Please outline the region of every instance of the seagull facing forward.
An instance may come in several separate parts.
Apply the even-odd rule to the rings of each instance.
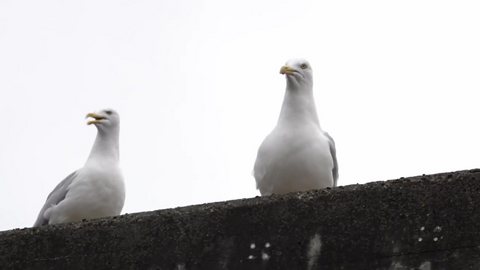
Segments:
[[[97,135],[89,156],[83,168],[77,170],[69,175],[55,187],[55,189],[50,193],[33,226],[36,227],[49,224],[56,224],[119,215],[124,205],[125,197],[125,186],[123,176],[119,166],[119,127],[120,121],[119,114],[110,108],[96,112],[87,114],[87,118],[93,118],[87,125],[95,125],[97,129]]]
[[[308,61],[304,59],[291,59],[281,69],[279,73],[286,76],[287,85],[283,103],[278,121],[276,126],[259,147],[253,173],[256,180],[257,188],[263,196],[274,194],[283,194],[291,192],[311,190],[337,186],[338,172],[335,144],[329,134],[321,129],[317,114],[313,93],[313,78],[312,69]]]

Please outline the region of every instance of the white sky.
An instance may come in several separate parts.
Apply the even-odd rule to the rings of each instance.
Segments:
[[[285,89],[285,78],[278,73],[280,68],[290,57],[305,57],[313,66],[317,107],[322,126],[336,140],[340,171],[339,185],[344,185],[479,167],[480,137],[478,99],[480,85],[480,1],[370,1],[278,1],[173,0],[169,1],[31,1],[0,1],[0,112],[2,119],[0,138],[0,230],[31,226],[50,191],[66,176],[84,164],[96,134],[96,128],[86,125],[85,113],[106,107],[115,108],[121,115],[121,161],[126,179],[127,197],[123,214],[203,203],[259,196],[251,173],[258,146],[276,123]]]

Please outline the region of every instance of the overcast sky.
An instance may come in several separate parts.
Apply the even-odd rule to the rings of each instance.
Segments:
[[[480,88],[480,1],[370,1],[307,1],[253,0],[231,1],[220,0],[122,1],[0,1],[0,113],[2,117],[0,137],[0,230],[32,226],[48,194],[61,180],[84,164],[96,134],[95,127],[86,125],[85,114],[110,106],[121,115],[121,161],[126,180],[127,195],[123,214],[203,203],[259,196],[252,173],[257,147],[276,124],[285,88],[285,79],[278,70],[291,57],[304,57],[311,62],[314,72],[314,89],[321,126],[335,138],[340,169],[339,185],[344,185],[480,167],[480,139],[478,95]]]

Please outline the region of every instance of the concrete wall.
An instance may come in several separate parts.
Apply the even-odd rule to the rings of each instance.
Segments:
[[[302,270],[321,269],[369,270],[382,269],[446,269],[451,270],[480,269],[480,170],[471,170],[342,187],[332,189],[208,204],[142,213],[124,215],[119,217],[31,229],[12,230],[0,233],[0,269],[157,269],[161,270],[272,269]]]

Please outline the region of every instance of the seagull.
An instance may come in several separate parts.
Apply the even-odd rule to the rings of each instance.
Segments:
[[[119,164],[119,128],[120,120],[119,115],[114,109],[106,109],[87,114],[86,118],[93,118],[93,120],[88,121],[88,125],[95,125],[97,129],[97,135],[89,156],[84,166],[69,175],[55,187],[55,189],[50,193],[35,222],[33,227],[39,227],[44,225],[57,224],[78,221],[85,219],[93,219],[119,215],[123,209],[125,198],[125,188],[124,179]]]
[[[337,186],[338,172],[335,143],[332,137],[326,132],[321,129],[316,109],[313,93],[313,72],[309,62],[304,59],[290,59],[285,65],[281,67],[280,74],[285,75],[287,84],[282,107],[277,124],[273,130],[264,140],[258,150],[253,172],[257,188],[263,196],[324,188]]]

